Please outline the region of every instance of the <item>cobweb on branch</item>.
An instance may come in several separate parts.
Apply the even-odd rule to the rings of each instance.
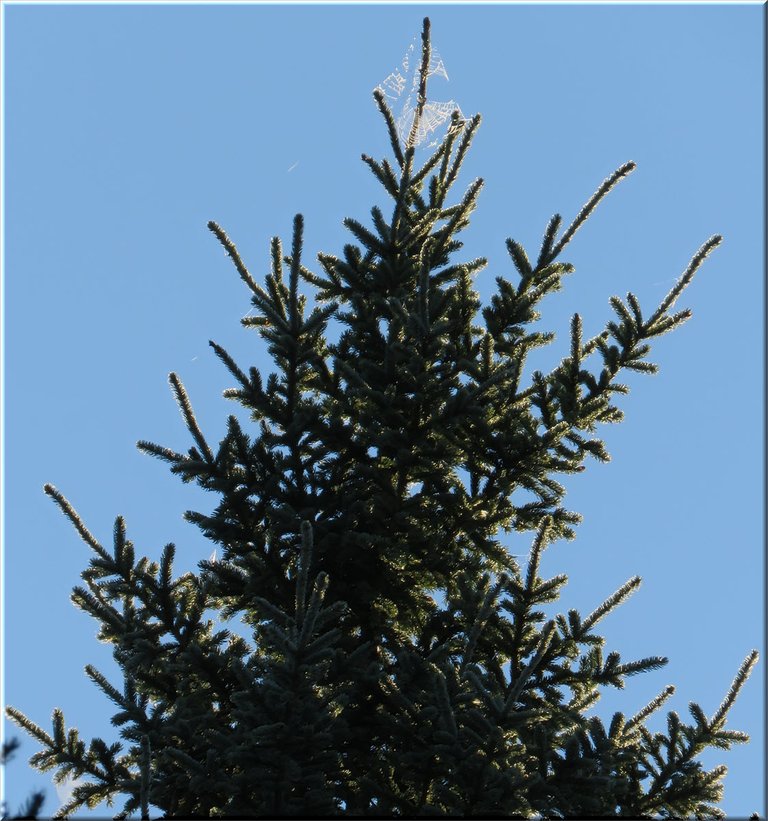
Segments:
[[[418,102],[419,76],[419,69],[421,61],[421,50],[418,43],[419,38],[415,37],[409,46],[402,60],[401,67],[396,69],[377,87],[383,92],[393,113],[399,138],[404,148],[408,145]],[[453,112],[458,111],[462,122],[464,118],[456,101],[438,102],[427,100],[415,136],[412,141],[414,146],[420,145],[431,135],[435,134],[433,141],[428,143],[428,147],[436,147],[440,138],[439,132],[445,123],[449,122],[448,131]],[[442,76],[447,82],[449,78],[442,57],[432,48],[427,77]]]

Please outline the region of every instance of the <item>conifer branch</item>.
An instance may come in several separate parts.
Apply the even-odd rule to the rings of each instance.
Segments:
[[[464,160],[466,154],[482,121],[481,115],[476,114],[464,125],[461,139],[449,171],[444,175],[443,190],[448,191],[453,184]]]
[[[636,168],[636,164],[630,161],[622,166],[609,177],[605,179],[598,189],[583,207],[559,241],[548,255],[547,262],[553,260],[559,255],[570,240],[600,202],[620,180],[627,176]]]
[[[9,705],[5,706],[6,715],[22,728],[35,737],[46,746],[52,749],[56,746],[54,739],[17,709]]]
[[[250,381],[240,369],[229,354],[223,348],[213,341],[209,339],[209,344],[228,369],[243,387],[247,391],[251,391],[253,386]]]
[[[63,512],[72,523],[77,530],[83,540],[106,561],[111,561],[111,557],[90,532],[64,496],[52,485],[47,482],[44,486],[45,493],[53,498]]]
[[[698,269],[706,258],[722,241],[722,236],[714,235],[697,251],[683,274],[664,299],[659,307],[645,325],[643,329],[646,336],[657,335],[671,328],[690,315],[689,311],[682,312],[665,325],[661,325],[660,321],[663,316],[674,304],[682,292],[692,279]],[[664,331],[660,330],[663,326]]]
[[[135,444],[138,449],[150,455],[152,455],[174,464],[182,463],[187,460],[186,456],[170,449],[144,440],[140,440]]]
[[[641,577],[635,576],[630,579],[607,599],[584,620],[582,625],[585,636],[596,623],[617,606],[628,598],[634,591],[638,589],[641,583]]]
[[[674,685],[668,684],[664,689],[641,710],[634,715],[625,725],[628,731],[644,723],[647,718],[664,704],[675,691]]]
[[[413,176],[410,184],[414,189],[418,189],[431,171],[441,162],[445,163],[447,157],[449,157],[457,134],[450,130],[435,151]],[[445,189],[439,182],[442,177],[438,175],[430,180],[430,207],[440,207],[444,199]],[[396,199],[396,192],[392,197]]]
[[[122,708],[127,709],[129,705],[126,704],[125,696],[116,689],[106,678],[106,677],[90,664],[85,666],[85,672],[94,683],[116,704]]]
[[[732,706],[740,691],[756,664],[759,657],[759,652],[753,649],[742,663],[736,676],[733,681],[725,698],[713,716],[709,723],[710,727],[717,730],[724,724],[726,716]]]
[[[422,39],[422,57],[419,72],[419,84],[417,102],[414,118],[406,144],[407,148],[411,148],[415,146],[419,128],[426,102],[427,86],[427,80],[431,53],[430,32],[430,21],[428,17],[425,17],[423,22]]]
[[[303,244],[303,215],[297,214],[294,219],[293,232],[292,251],[290,261],[289,289],[290,297],[290,311],[291,327],[294,333],[298,333],[299,325],[298,290],[298,284],[301,266],[301,256]]]
[[[580,315],[576,313],[572,317],[571,328],[571,370],[574,378],[578,378],[579,372],[581,368],[582,346],[582,324]]]
[[[288,315],[285,303],[288,292],[283,281],[283,263],[284,257],[280,238],[276,236],[272,238],[270,245],[271,255],[271,270],[266,279],[267,287],[271,303],[270,307],[275,315],[280,318],[280,326],[288,327],[286,320]]]
[[[393,199],[397,198],[399,188],[398,183],[390,166],[386,159],[379,163],[367,154],[362,154],[361,158],[368,166],[387,192]]]
[[[373,95],[378,107],[384,118],[386,123],[394,155],[401,169],[405,166],[405,159],[400,146],[400,140],[394,118],[390,109],[386,101],[385,95],[381,89],[378,88],[374,90]]]
[[[649,670],[654,670],[659,669],[668,663],[667,657],[652,656],[634,662],[630,662],[612,667],[610,671],[612,675],[619,677],[631,675]]]
[[[263,290],[253,279],[243,262],[235,246],[220,226],[213,221],[208,221],[208,228],[213,232],[232,259],[238,272],[243,280],[253,293],[263,301],[266,301],[266,295]]]
[[[539,565],[541,557],[550,537],[553,526],[552,516],[544,516],[541,520],[535,540],[532,548],[530,554],[526,576],[525,585],[526,592],[529,596],[536,590],[536,581],[538,577]]]
[[[506,244],[507,250],[515,265],[522,279],[526,280],[533,275],[533,269],[524,249],[519,243],[507,237]],[[504,280],[498,283],[504,282]]]
[[[198,425],[187,394],[179,378],[174,372],[169,373],[169,379],[187,427],[200,448],[207,462],[211,465],[214,461],[214,457]]]
[[[552,250],[557,232],[562,220],[561,214],[554,214],[551,218],[545,230],[545,233],[542,241],[542,245],[536,267],[538,271],[547,265],[551,261],[556,257]]]

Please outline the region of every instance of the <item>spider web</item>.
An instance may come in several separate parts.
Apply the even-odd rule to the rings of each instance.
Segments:
[[[446,102],[426,101],[414,138],[409,139],[418,103],[419,71],[421,60],[421,49],[416,47],[418,38],[415,37],[406,51],[399,68],[390,74],[377,86],[384,94],[394,115],[398,136],[403,146],[407,147],[410,141],[414,146],[418,146],[450,120],[453,112],[458,111],[463,121],[463,116],[458,105],[452,100]],[[428,77],[437,76],[449,80],[442,57],[432,48],[427,74]],[[436,137],[427,147],[435,147],[439,141]]]

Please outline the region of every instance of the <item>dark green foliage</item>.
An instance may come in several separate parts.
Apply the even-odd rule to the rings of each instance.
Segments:
[[[173,577],[174,546],[166,545],[159,563],[137,558],[118,517],[112,553],[99,544],[56,488],[45,488],[96,553],[72,601],[97,619],[126,677],[120,690],[89,665],[87,675],[118,707],[113,721],[128,749],[96,739],[87,747],[55,711],[53,738],[12,707],[8,713],[43,744],[34,766],[87,777],[62,815],[119,795],[127,799],[121,815],[161,808],[167,816],[413,815],[676,816],[718,817],[724,766],[706,772],[696,758],[705,749],[748,740],[743,733],[725,730],[726,714],[758,656],[750,653],[722,706],[710,719],[693,703],[689,725],[670,712],[666,734],[649,732],[644,723],[674,691],[671,686],[630,719],[617,712],[608,725],[588,713],[606,686],[622,688],[626,677],[665,665],[663,657],[624,662],[595,631],[596,625],[641,584],[633,577],[585,618],[573,610],[547,621],[542,608],[558,600],[566,577],[541,578],[540,557],[553,539],[572,538],[579,515],[562,507],[564,491],[556,476],[583,471],[586,458],[609,459],[596,427],[623,418],[614,397],[629,390],[618,380],[623,371],[655,372],[648,342],[686,321],[690,311],[669,312],[719,237],[707,241],[661,305],[645,319],[634,295],[610,298],[616,317],[595,337],[584,341],[579,314],[572,318],[570,354],[549,373],[534,372],[529,384],[521,384],[526,356],[555,335],[531,330],[540,303],[574,268],[557,257],[604,196],[635,167],[629,162],[606,180],[564,233],[559,215],[550,220],[535,264],[517,241],[506,241],[516,281],[497,276],[498,291],[483,310],[471,282],[486,260],[455,260],[483,182],[475,180],[456,203],[447,198],[481,119],[454,117],[447,136],[419,169],[412,136],[403,147],[382,93],[374,94],[389,131],[396,164],[362,157],[390,197],[390,217],[374,206],[370,225],[346,219],[353,240],[338,256],[319,254],[320,274],[302,264],[303,219],[297,215],[289,254],[273,239],[271,272],[260,286],[220,226],[209,223],[249,290],[257,315],[242,320],[265,337],[277,369],[264,381],[255,367],[243,371],[219,344],[209,343],[237,383],[225,394],[250,412],[250,431],[233,415],[219,447],[208,445],[178,375],[169,378],[194,444],[185,455],[145,441],[138,447],[170,464],[173,473],[216,494],[219,503],[211,513],[185,513],[221,551],[221,560],[200,562],[200,572]],[[502,531],[530,532],[534,544],[523,568],[499,540]],[[215,629],[206,612],[248,624],[252,641]],[[424,106],[429,58],[429,23],[425,21],[418,117]],[[333,316],[344,328],[338,343],[328,343],[325,326]],[[309,313],[301,283],[312,286],[316,305]],[[529,501],[513,504],[512,493],[523,488]]]

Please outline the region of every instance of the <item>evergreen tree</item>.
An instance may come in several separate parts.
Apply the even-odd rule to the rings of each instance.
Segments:
[[[670,711],[665,732],[651,732],[645,724],[674,691],[671,685],[633,716],[616,713],[607,724],[588,714],[605,686],[623,687],[625,678],[666,664],[661,656],[624,662],[617,651],[606,652],[597,624],[639,587],[633,577],[585,617],[574,610],[547,620],[541,608],[558,600],[566,576],[541,577],[541,554],[554,540],[573,537],[579,515],[562,507],[564,489],[556,477],[582,471],[587,457],[610,458],[595,429],[623,418],[613,398],[629,391],[618,379],[626,370],[654,374],[649,342],[688,320],[690,310],[670,311],[720,237],[706,241],[660,306],[645,316],[634,294],[610,299],[615,316],[596,337],[584,340],[579,314],[570,321],[570,354],[549,373],[534,372],[528,385],[521,382],[526,356],[555,335],[531,330],[539,304],[574,268],[558,257],[597,205],[635,165],[625,164],[603,183],[565,231],[554,215],[534,261],[517,241],[506,240],[516,282],[497,276],[498,291],[483,310],[471,281],[486,260],[457,261],[458,235],[467,225],[483,183],[477,179],[456,202],[448,197],[481,120],[454,113],[447,135],[419,168],[415,142],[426,104],[430,54],[429,20],[424,21],[417,112],[405,141],[380,89],[373,94],[387,126],[395,162],[362,156],[390,199],[391,216],[374,206],[371,228],[352,218],[344,222],[354,238],[339,256],[319,254],[320,274],[302,264],[303,217],[296,216],[289,253],[274,239],[265,287],[256,282],[222,228],[209,223],[249,290],[257,316],[241,320],[262,334],[278,369],[264,381],[255,366],[244,371],[220,345],[209,343],[237,383],[224,394],[249,411],[253,430],[232,415],[217,449],[208,444],[177,374],[169,380],[194,443],[185,454],[142,440],[138,448],[169,463],[174,474],[218,495],[215,511],[185,513],[222,552],[219,560],[201,561],[198,573],[173,574],[174,545],[166,545],[159,562],[137,557],[118,516],[111,551],[102,546],[56,487],[45,488],[95,553],[71,599],[100,623],[99,639],[110,642],[125,678],[118,688],[89,664],[86,674],[118,707],[113,720],[125,743],[83,742],[56,709],[52,736],[11,706],[7,713],[44,745],[30,762],[39,769],[85,777],[60,815],[123,796],[122,817],[157,806],[169,817],[332,815],[676,816],[718,817],[725,766],[706,771],[698,758],[705,749],[749,740],[744,733],[725,729],[727,713],[758,658],[749,653],[720,707],[710,716],[692,702],[690,724]],[[531,552],[522,567],[499,540],[510,530],[531,533]],[[214,627],[210,612],[248,624],[252,641]],[[332,316],[344,327],[338,342],[329,343],[325,329]],[[302,282],[314,289],[315,307],[308,313]],[[530,500],[515,504],[510,497],[522,487]]]

